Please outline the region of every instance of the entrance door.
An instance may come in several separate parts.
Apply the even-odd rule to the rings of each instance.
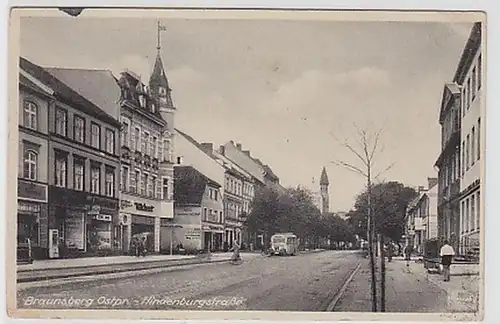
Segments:
[[[122,244],[123,252],[128,253],[129,251],[130,246],[129,241],[129,236],[128,225],[123,225],[122,227],[121,225],[121,230]]]
[[[204,250],[208,252],[209,251],[211,250],[211,232],[204,232]]]

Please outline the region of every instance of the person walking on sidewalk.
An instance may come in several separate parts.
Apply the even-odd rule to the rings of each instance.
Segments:
[[[411,244],[407,244],[404,250],[404,253],[406,262],[406,266],[409,267],[410,262],[411,258],[412,248],[410,245]]]
[[[450,268],[452,261],[452,259],[455,254],[453,247],[449,244],[447,240],[445,240],[443,245],[440,250],[441,263],[443,267],[444,281],[450,281]]]

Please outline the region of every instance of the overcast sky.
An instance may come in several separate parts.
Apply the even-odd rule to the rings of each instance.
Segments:
[[[361,22],[238,20],[199,20],[163,19],[162,23],[169,29],[162,33],[162,56],[170,83],[174,102],[178,109],[176,126],[201,142],[225,143],[230,140],[241,143],[253,155],[272,167],[284,186],[302,185],[312,189],[313,177],[318,182],[322,167],[326,166],[330,181],[331,211],[348,210],[353,206],[355,196],[363,189],[364,178],[336,166],[330,162],[339,159],[358,165],[355,156],[337,144],[331,134],[340,138],[347,137],[352,142],[356,140],[353,124],[373,131],[384,125],[386,130],[381,140],[385,149],[376,160],[378,170],[394,162],[395,166],[383,176],[387,180],[397,180],[411,186],[426,185],[427,177],[438,176],[433,166],[440,150],[440,128],[437,120],[444,83],[451,81],[472,24],[397,22]],[[116,73],[127,67],[148,80],[156,53],[156,21],[151,19],[102,19],[81,17],[77,18],[23,18],[21,25],[21,55],[42,66],[110,69]]]

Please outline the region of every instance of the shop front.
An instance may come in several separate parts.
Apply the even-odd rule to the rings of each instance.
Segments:
[[[49,187],[49,258],[65,258],[83,256],[99,256],[119,254],[122,248],[117,239],[116,234],[119,226],[118,213],[118,199],[99,196],[83,192],[54,187]]]
[[[120,205],[120,217],[121,221],[120,225],[121,243],[124,247],[124,251],[131,251],[131,239],[146,239],[146,249],[149,251],[159,252],[160,218],[158,214],[160,211],[160,202],[158,201],[141,199],[137,197],[122,194],[122,197]]]
[[[29,239],[31,247],[33,259],[44,259],[48,257],[48,233],[47,229],[48,221],[48,207],[47,203],[48,199],[47,188],[47,184],[36,183],[19,179],[18,184],[17,233],[17,240],[18,246],[24,244]]]
[[[211,251],[213,252],[218,251],[222,251],[224,247],[223,243],[224,227],[223,225],[207,224],[202,224],[203,249],[206,251]]]

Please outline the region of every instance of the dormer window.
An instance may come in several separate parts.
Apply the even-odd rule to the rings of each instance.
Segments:
[[[143,94],[139,94],[139,103],[141,107],[141,108],[145,108],[146,102],[145,96]]]
[[[159,87],[159,94],[163,96],[164,95],[166,95],[166,89],[163,87]]]
[[[154,114],[156,111],[154,102],[152,105],[151,103],[151,110]]]

